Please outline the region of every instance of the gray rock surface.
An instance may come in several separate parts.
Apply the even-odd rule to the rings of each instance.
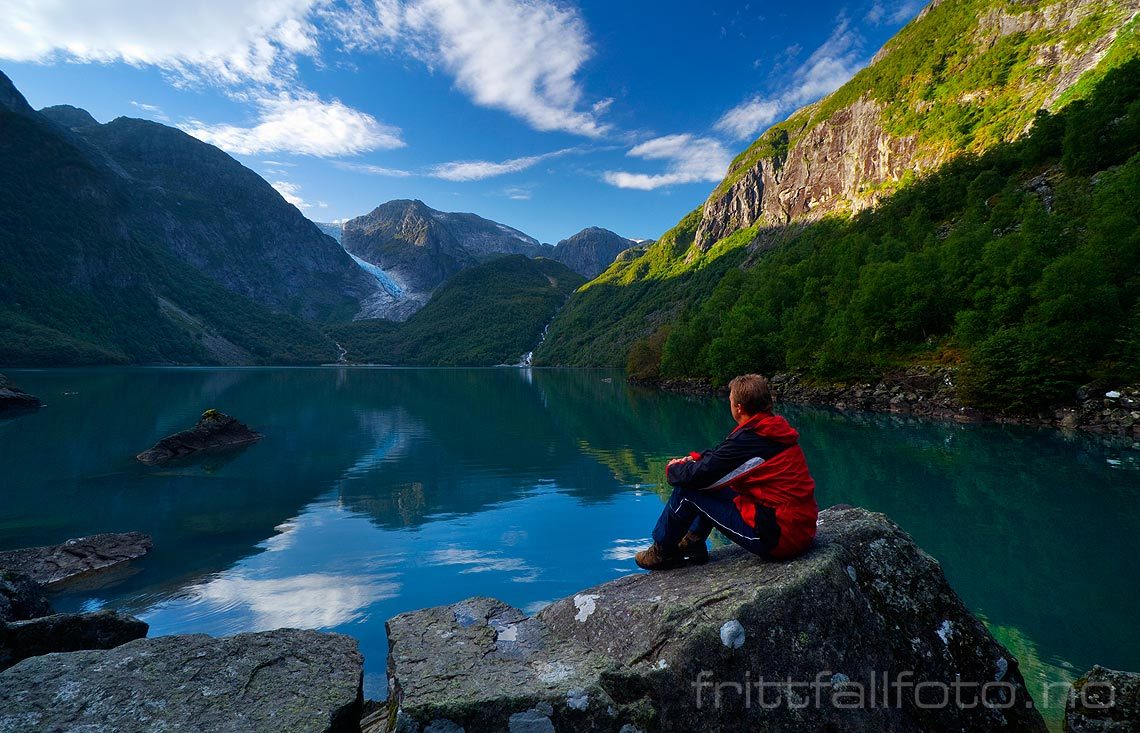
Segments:
[[[50,602],[44,592],[43,586],[24,574],[0,569],[0,622],[17,621],[49,615],[53,612]]]
[[[29,731],[82,731],[86,733],[334,733],[359,730],[363,660],[353,639],[342,635],[287,629],[214,639],[203,635],[170,636],[134,641],[111,650],[52,654],[26,660],[0,674],[0,733],[25,733]]]
[[[1133,733],[1140,730],[1140,674],[1107,669],[1098,665],[1074,683],[1067,702],[1064,729],[1068,733]]]
[[[94,535],[70,540],[59,545],[18,549],[0,552],[0,569],[27,575],[34,581],[48,587],[94,572],[109,569],[145,555],[152,548],[152,539],[142,532],[113,533]]]
[[[765,562],[735,549],[718,552],[708,565],[669,572],[626,576],[553,603],[531,619],[500,601],[482,598],[397,616],[388,623],[390,710],[383,726],[409,732],[460,726],[468,733],[503,730],[782,731],[1045,731],[1043,720],[1031,703],[1016,660],[959,601],[936,562],[885,516],[849,507],[835,507],[821,513],[818,545],[803,557],[787,563]],[[977,704],[984,684],[989,705]],[[946,691],[950,705],[934,705]],[[915,683],[926,689],[916,698]]]
[[[25,392],[3,375],[0,373],[0,412],[26,410],[38,408],[43,405],[42,401],[36,397]]]
[[[612,264],[620,253],[632,247],[637,246],[637,242],[625,238],[611,231],[597,227],[589,227],[559,242],[548,256],[560,262],[589,280],[598,276]]]
[[[58,614],[0,624],[0,671],[5,669],[25,659],[51,653],[98,649],[110,649],[134,640],[144,638],[148,631],[149,625],[131,616],[108,610],[93,613],[79,614]]]
[[[245,424],[226,414],[211,409],[206,411],[194,427],[164,438],[150,449],[139,454],[136,459],[145,464],[152,465],[206,450],[230,448],[248,444],[259,440],[264,436],[253,431]]]

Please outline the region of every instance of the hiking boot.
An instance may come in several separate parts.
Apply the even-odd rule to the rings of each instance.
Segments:
[[[669,552],[655,542],[651,547],[636,554],[635,561],[638,566],[644,569],[653,571],[668,570],[682,567],[685,560],[677,549]]]
[[[703,564],[707,562],[709,558],[709,554],[705,540],[693,532],[689,532],[683,537],[678,546],[678,549],[682,556],[692,564]]]

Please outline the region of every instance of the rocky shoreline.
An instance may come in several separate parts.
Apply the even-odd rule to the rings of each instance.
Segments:
[[[1087,432],[1140,450],[1140,385],[1109,386],[1087,385],[1078,390],[1072,403],[1034,414],[999,413],[976,409],[963,404],[957,392],[955,369],[948,367],[913,367],[886,376],[880,380],[854,383],[821,383],[793,374],[779,373],[772,376],[771,383],[778,400],[794,404],[829,406],[839,410],[855,410],[908,415],[957,422],[990,422],[1032,425]],[[630,377],[630,383],[674,392],[703,395],[726,395],[728,390],[701,379],[638,379]]]
[[[363,659],[356,640],[340,634],[283,628],[218,638],[195,633],[147,638],[147,624],[121,613],[54,614],[43,587],[34,578],[0,568],[0,733],[46,730],[94,733],[152,733],[157,730],[215,733],[439,733],[594,731],[637,733],[707,730],[855,731],[1046,730],[1033,701],[1032,681],[1022,678],[1017,660],[960,601],[935,561],[887,517],[848,505],[822,511],[817,545],[802,557],[781,563],[760,560],[734,547],[717,551],[709,564],[670,572],[628,575],[554,602],[533,617],[492,598],[471,598],[455,604],[401,614],[387,621],[389,700],[378,703],[362,699]],[[1077,733],[1123,733],[1140,727],[1140,675],[1096,667],[1074,683],[1066,705],[1065,730]],[[870,704],[866,686],[887,671],[906,676],[904,689],[917,696],[919,687],[981,690],[987,705]],[[47,557],[72,544],[10,552],[0,557]],[[763,705],[743,693],[763,679],[777,680],[752,694],[765,695]]]

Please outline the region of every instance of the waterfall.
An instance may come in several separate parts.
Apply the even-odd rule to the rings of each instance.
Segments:
[[[522,356],[519,362],[516,366],[522,368],[530,368],[533,364],[533,354],[539,349],[546,338],[550,327],[550,322],[548,322],[542,332],[539,340],[533,349]]]

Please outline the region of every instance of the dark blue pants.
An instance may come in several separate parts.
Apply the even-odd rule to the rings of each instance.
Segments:
[[[691,531],[705,540],[715,527],[736,544],[755,554],[765,556],[775,544],[773,538],[763,536],[745,522],[734,502],[737,493],[728,488],[709,490],[698,490],[674,488],[653,532],[653,540],[664,548],[675,548],[687,532]]]

